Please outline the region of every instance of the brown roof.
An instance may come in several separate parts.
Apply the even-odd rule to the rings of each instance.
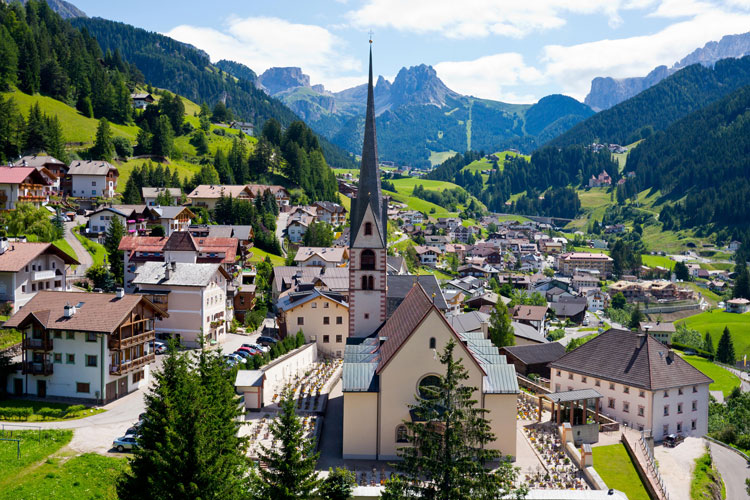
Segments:
[[[548,307],[546,306],[518,305],[512,309],[511,314],[512,318],[516,320],[542,321],[545,317]]]
[[[166,237],[133,236],[132,236],[123,236],[120,242],[118,249],[122,251],[137,251],[162,252],[167,241]]]
[[[652,337],[625,330],[610,329],[550,364],[551,368],[560,369],[648,390],[658,390],[681,386],[710,383],[714,381],[675,354],[671,354],[667,347]]]
[[[198,248],[191,234],[187,231],[175,231],[170,236],[164,246],[164,251],[198,251]]]
[[[12,167],[4,166],[0,168],[0,183],[7,184],[20,184],[26,182],[29,177],[32,177],[30,183],[43,184],[49,184],[34,167]]]
[[[118,299],[114,294],[66,292],[62,291],[40,291],[24,306],[5,323],[3,327],[10,327],[17,328],[25,323],[32,316],[46,329],[72,330],[105,333],[112,333],[142,300],[158,313],[164,316],[168,315],[141,295],[127,295]],[[70,318],[66,318],[64,312],[66,305],[75,305],[82,304]]]
[[[198,185],[191,193],[186,196],[191,199],[195,198],[202,199],[219,199],[221,196],[237,198],[243,191],[250,198],[252,191],[245,185]]]
[[[528,366],[529,365],[553,362],[565,355],[565,347],[558,342],[547,342],[547,343],[524,345],[500,347],[500,354],[509,354]]]
[[[18,272],[31,261],[44,253],[48,253],[56,255],[62,259],[67,264],[79,264],[79,262],[67,254],[51,243],[9,242],[7,250],[0,255],[0,272]]]

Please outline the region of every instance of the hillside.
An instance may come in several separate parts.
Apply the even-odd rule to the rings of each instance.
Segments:
[[[483,150],[492,151],[508,148],[515,148],[529,152],[594,113],[589,107],[567,96],[551,95],[532,105],[517,105],[462,95],[450,89],[440,80],[432,67],[424,65],[401,69],[392,83],[380,76],[374,89],[381,160],[426,167],[430,166],[430,155],[450,151]],[[280,99],[306,120],[310,126],[346,151],[357,153],[362,144],[366,90],[364,85],[334,93],[327,91],[320,85],[312,85],[308,76],[299,68],[271,68],[259,77],[258,81],[271,95]]]
[[[697,49],[669,68],[662,66],[657,67],[644,77],[636,77],[616,79],[611,77],[598,77],[592,80],[591,89],[584,102],[595,110],[600,111],[611,107],[634,96],[658,83],[665,78],[683,68],[693,64],[700,64],[711,67],[718,60],[732,57],[737,58],[750,54],[750,32],[745,34],[724,36],[720,41],[709,42],[703,47]]]
[[[654,131],[663,130],[676,121],[692,112],[720,99],[735,90],[750,83],[750,55],[739,59],[725,59],[717,62],[711,69],[698,64],[688,66],[634,97],[589,118],[549,142],[550,146],[559,147],[574,144],[589,144],[593,142],[628,144],[647,136]]]
[[[85,13],[74,5],[64,0],[45,0],[52,10],[62,17],[63,19],[67,19],[79,17],[87,17]],[[28,3],[28,0],[23,0],[24,4]]]
[[[71,22],[76,28],[84,28],[96,38],[103,50],[119,51],[123,58],[137,66],[147,81],[153,85],[181,95],[197,103],[205,102],[212,106],[222,98],[237,118],[255,124],[258,131],[268,119],[274,118],[286,127],[299,118],[279,100],[272,98],[256,87],[254,83],[244,78],[247,72],[239,65],[222,63],[222,67],[231,69],[244,77],[233,77],[218,67],[213,65],[206,53],[190,45],[179,42],[165,36],[118,22],[97,18],[75,18]],[[321,137],[321,145],[328,164],[335,167],[350,168],[355,166],[350,156]]]

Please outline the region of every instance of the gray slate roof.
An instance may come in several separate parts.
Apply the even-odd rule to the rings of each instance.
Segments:
[[[526,365],[545,364],[555,361],[565,355],[565,347],[558,342],[547,342],[538,344],[509,346],[501,348]]]
[[[133,281],[133,285],[160,285],[183,286],[206,286],[219,270],[220,264],[165,263],[163,262],[145,262],[136,273],[136,277]],[[170,275],[169,280],[165,278],[166,269],[170,264],[174,264],[174,270],[170,270]]]
[[[524,338],[539,343],[544,343],[548,342],[544,336],[539,333],[537,329],[526,324],[515,321],[511,321],[511,326],[513,327],[515,336]]]
[[[446,311],[448,306],[437,279],[434,275],[422,275],[418,276],[412,275],[388,275],[387,282],[388,316],[390,316],[400,304],[414,285],[415,278],[425,291],[430,298],[435,293],[434,301],[435,305],[442,311]]]
[[[450,316],[446,318],[451,325],[457,332],[461,333],[479,331],[481,332],[481,324],[484,322],[489,322],[490,315],[476,311],[472,311],[466,313]]]

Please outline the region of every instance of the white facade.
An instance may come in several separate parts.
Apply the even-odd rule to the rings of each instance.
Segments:
[[[89,221],[89,228],[91,232],[98,233],[106,233],[113,218],[118,218],[124,229],[127,227],[127,220],[125,216],[120,215],[113,211],[109,210],[104,210],[90,216]]]
[[[107,179],[107,175],[94,175],[78,174],[72,176],[72,196],[86,198],[100,197],[110,198],[114,197],[115,191],[115,181]]]
[[[0,272],[0,300],[13,302],[13,312],[24,306],[38,291],[45,290],[67,291],[67,282],[66,278],[67,272],[66,265],[60,257],[50,254],[41,254],[17,272]]]
[[[292,221],[287,227],[287,235],[290,241],[294,243],[298,243],[301,242],[308,227],[298,221]]]
[[[350,317],[349,336],[367,336],[374,332],[386,319],[386,310],[387,250],[383,246],[382,240],[372,207],[368,205],[363,216],[360,227],[350,248],[349,277],[349,308]],[[364,263],[363,255],[371,255],[369,264]]]
[[[661,441],[666,436],[672,433],[698,437],[706,435],[708,425],[709,383],[676,387],[665,390],[651,391],[558,369],[551,369],[551,387],[555,392],[593,388],[603,396],[600,400],[600,412],[609,417],[638,430],[651,430],[654,440]]]

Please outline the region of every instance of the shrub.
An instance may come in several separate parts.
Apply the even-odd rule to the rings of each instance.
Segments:
[[[301,329],[297,334],[296,339],[296,347],[298,348],[304,345],[305,343],[305,337]]]
[[[565,330],[563,329],[556,329],[552,331],[551,331],[547,338],[550,341],[556,341],[561,339],[565,334]]]
[[[65,415],[65,411],[61,409],[56,409],[44,407],[40,409],[35,413],[44,419],[61,418]]]
[[[65,416],[67,417],[74,416],[74,415],[83,411],[86,409],[86,405],[73,405],[68,407],[65,411]]]
[[[33,413],[32,408],[28,407],[14,408],[16,407],[8,407],[4,408],[0,408],[0,419],[9,420],[28,420]]]

